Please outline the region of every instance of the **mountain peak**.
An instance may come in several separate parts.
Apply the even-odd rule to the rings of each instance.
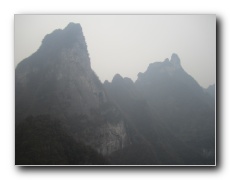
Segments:
[[[166,63],[170,62],[169,61],[169,59],[167,58],[163,61]]]
[[[51,48],[55,49],[59,51],[61,49],[59,48],[68,47],[66,46],[70,47],[75,43],[82,44],[80,45],[85,44],[85,41],[81,26],[79,23],[70,23],[63,29],[57,29],[55,30],[51,33],[46,35],[42,41],[42,44],[40,48],[43,48],[48,49],[46,48]]]
[[[71,22],[62,30],[69,31],[76,31],[74,32],[81,30],[82,30],[80,23],[75,23]]]
[[[117,74],[113,77],[112,82],[112,83],[117,82],[119,82],[123,80],[123,77],[119,74]]]
[[[170,60],[171,64],[172,64],[176,67],[181,67],[180,59],[178,55],[175,53],[173,53]]]
[[[42,41],[42,43],[38,50],[38,54],[42,55],[43,57],[36,58],[32,58],[36,61],[45,61],[49,64],[53,62],[57,63],[57,61],[68,62],[74,62],[88,70],[91,68],[89,55],[86,42],[83,33],[81,26],[79,23],[70,23],[63,29],[57,29],[52,32],[51,33],[46,35]],[[44,58],[44,54],[45,56],[47,58]]]
[[[78,23],[70,22],[66,27],[65,29],[70,28],[81,27],[80,23]]]

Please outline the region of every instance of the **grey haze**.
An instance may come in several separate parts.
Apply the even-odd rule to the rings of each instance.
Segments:
[[[101,81],[107,80],[111,81],[114,75],[118,73],[125,77],[130,77],[134,82],[137,78],[137,72],[144,72],[146,67],[151,63],[164,60],[165,58],[170,57],[172,53],[177,53],[182,60],[182,65],[186,71],[194,77],[200,85],[206,88],[210,85],[215,83],[216,69],[216,15],[15,15],[15,66],[22,60],[30,55],[38,49],[44,36],[54,30],[59,28],[63,29],[70,22],[80,23],[83,29],[87,44],[91,60],[91,64]]]

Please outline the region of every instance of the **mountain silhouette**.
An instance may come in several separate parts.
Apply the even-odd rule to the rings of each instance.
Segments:
[[[90,66],[90,61],[87,48],[80,24],[70,23],[64,30],[56,30],[49,34],[43,39],[41,47],[33,54],[17,65],[15,75],[15,102],[16,124],[23,122],[26,118],[31,116],[36,117],[42,115],[47,115],[52,118],[60,120],[62,125],[71,135],[76,141],[90,146],[99,153],[105,155],[109,154],[114,151],[123,147],[128,141],[125,129],[124,120],[118,108],[107,100],[107,96],[100,81]]]
[[[138,74],[138,78],[135,83],[129,78],[116,74],[111,82],[106,81],[102,84],[96,74],[92,69],[86,42],[80,24],[71,23],[65,28],[56,30],[45,36],[39,49],[33,54],[19,63],[15,71],[15,126],[16,131],[15,144],[16,164],[25,165],[74,165],[94,165],[99,164],[124,165],[215,165],[215,103],[212,97],[202,89],[200,85],[188,74],[184,70],[181,65],[179,56],[174,53],[171,58],[164,61],[150,64],[146,71]]]

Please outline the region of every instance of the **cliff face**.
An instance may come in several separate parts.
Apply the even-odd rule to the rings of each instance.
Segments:
[[[83,141],[87,144],[95,148],[104,155],[109,154],[113,151],[122,148],[126,143],[126,134],[124,126],[124,120],[119,110],[112,104],[108,100],[100,81],[91,68],[87,48],[80,24],[76,24],[70,23],[64,30],[56,30],[44,38],[41,47],[34,54],[24,60],[17,66],[15,76],[16,86],[16,123],[23,121],[26,117],[31,115],[35,116],[47,114],[59,119],[69,128],[74,135],[75,139],[79,141]],[[114,120],[113,116],[119,117]]]
[[[57,112],[62,114],[67,111],[71,112],[75,111],[84,113],[88,112],[90,108],[99,108],[99,99],[98,95],[100,92],[103,94],[102,86],[94,73],[91,69],[90,62],[87,49],[80,25],[69,24],[64,30],[56,30],[45,37],[40,48],[31,56],[20,63],[16,69],[16,103],[24,100],[28,98],[30,103],[25,103],[25,112],[21,112],[22,107],[17,107],[16,110],[17,117],[25,118],[26,115],[31,114],[52,113],[56,114]],[[45,106],[41,106],[42,103],[46,104]]]

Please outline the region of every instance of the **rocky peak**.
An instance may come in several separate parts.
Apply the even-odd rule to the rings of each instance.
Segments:
[[[75,42],[81,40],[81,42],[84,38],[81,26],[82,25],[78,24],[71,23],[67,25],[67,27],[62,30],[63,29],[57,29],[55,30],[51,33],[46,35],[42,41],[42,46],[51,47],[57,45],[63,45],[58,47],[60,48],[63,47],[65,45],[71,45]]]
[[[23,118],[28,114],[50,113],[49,108],[57,109],[64,108],[57,105],[63,103],[63,101],[68,101],[68,109],[66,106],[66,111],[70,111],[72,113],[77,111],[85,112],[92,108],[98,107],[100,103],[100,99],[97,95],[103,92],[101,83],[92,70],[90,64],[90,59],[88,53],[87,47],[80,24],[70,23],[66,28],[54,30],[53,32],[45,36],[39,49],[33,54],[25,60],[21,61],[16,69],[16,87],[20,92],[16,94],[17,95],[16,100],[19,103],[29,96],[34,97],[43,97],[43,99],[35,99],[33,107],[29,108],[29,104],[25,103],[25,112],[22,113],[20,107],[17,107],[17,111],[21,113]],[[45,98],[50,104],[42,102]],[[22,93],[26,92],[24,97],[22,97]],[[43,106],[39,105],[43,103],[45,104]]]
[[[164,75],[168,75],[172,76],[173,74],[179,70],[183,70],[181,64],[180,65],[180,60],[177,54],[173,53],[170,60],[167,58],[162,62],[156,62],[149,64],[148,68],[147,68],[146,72],[138,74],[138,78],[142,78],[146,76],[147,77],[151,77],[159,75],[159,74]]]
[[[49,63],[53,62],[57,64],[57,61],[68,61],[78,63],[78,65],[80,65],[84,68],[89,70],[91,66],[90,63],[89,54],[87,48],[86,41],[85,43],[85,38],[82,31],[81,25],[77,23],[69,23],[66,28],[62,29],[58,29],[47,35],[45,37],[42,41],[42,43],[37,53],[42,55],[43,56],[49,57]],[[43,61],[41,60],[47,61],[47,59],[45,58],[37,58],[37,61]]]
[[[124,80],[127,84],[133,85],[134,83],[131,78],[125,77]]]
[[[82,29],[80,24],[79,23],[75,23],[71,22],[66,26],[67,27],[63,30],[67,31],[77,33],[75,32],[81,31],[82,33]]]
[[[173,53],[170,60],[171,63],[174,67],[181,68],[180,60],[177,54]]]
[[[123,81],[123,77],[119,74],[117,74],[113,77],[112,82],[113,83],[118,83],[122,81]]]
[[[119,87],[124,86],[122,87],[127,86],[134,86],[134,82],[130,78],[126,77],[123,78],[120,74],[116,74],[113,78],[111,84]],[[104,85],[106,86],[108,83],[109,82],[105,82]]]
[[[43,39],[41,47],[33,54],[17,66],[15,74],[15,113],[17,123],[24,121],[26,117],[31,116],[48,115],[55,119],[60,119],[76,141],[81,141],[92,147],[103,155],[109,154],[116,150],[120,149],[125,146],[127,140],[126,135],[126,130],[124,124],[124,118],[120,111],[113,104],[109,102],[103,86],[97,76],[91,68],[87,47],[80,24],[70,23],[64,30],[59,29],[54,31]]]

